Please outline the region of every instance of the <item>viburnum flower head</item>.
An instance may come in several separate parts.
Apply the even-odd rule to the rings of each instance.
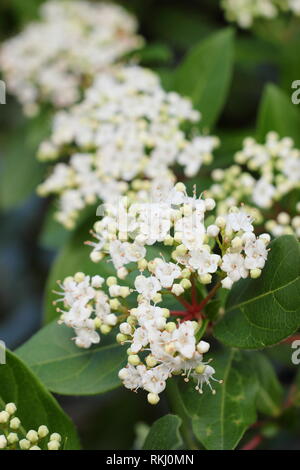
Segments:
[[[163,90],[158,76],[149,70],[138,66],[130,65],[126,67],[117,67],[101,74],[87,91],[82,102],[67,111],[60,112],[55,116],[51,138],[42,143],[39,152],[39,157],[43,160],[54,160],[60,157],[70,156],[69,162],[57,164],[44,183],[39,186],[38,193],[43,196],[53,193],[59,195],[59,210],[57,216],[60,222],[67,226],[72,226],[79,213],[86,205],[102,201],[107,202],[116,202],[122,193],[135,194],[135,198],[150,198],[154,192],[168,192],[176,180],[170,169],[177,163],[182,165],[187,176],[195,176],[203,164],[211,163],[213,150],[218,144],[218,139],[210,136],[198,136],[194,125],[200,120],[200,113],[193,109],[191,102],[174,92],[167,92]]]
[[[3,72],[9,90],[17,96],[27,114],[32,115],[39,111],[40,104],[49,103],[56,108],[68,107],[79,100],[82,90],[92,79],[110,65],[120,61],[123,55],[141,46],[144,40],[136,34],[137,28],[137,23],[135,18],[120,6],[109,3],[93,3],[89,1],[75,0],[49,0],[43,4],[40,10],[40,20],[29,24],[21,33],[3,44],[0,55],[0,66]],[[43,147],[50,155],[53,151],[52,146]]]
[[[91,277],[79,273],[60,284],[61,289],[59,301],[63,302],[60,321],[73,328],[76,334],[75,341],[78,347],[90,347],[92,343],[100,341],[100,335],[110,333],[114,325],[118,325],[119,331],[116,338],[119,343],[128,345],[128,364],[120,371],[119,376],[125,387],[132,390],[143,389],[148,392],[148,401],[153,404],[157,403],[168,379],[174,375],[182,374],[187,382],[191,377],[197,382],[196,388],[201,394],[206,383],[210,388],[215,370],[202,358],[209,350],[209,343],[203,340],[201,327],[206,318],[205,307],[220,287],[230,289],[234,283],[243,278],[259,276],[267,259],[270,237],[266,234],[255,236],[251,218],[243,208],[234,207],[224,216],[206,215],[215,209],[215,201],[202,195],[189,196],[183,183],[177,183],[161,202],[132,203],[125,197],[120,200],[119,206],[106,205],[101,218],[94,226],[95,242],[87,242],[92,248],[91,257],[93,261],[108,260],[117,274],[106,279]],[[165,307],[173,296],[176,310],[171,310]],[[151,214],[155,214],[154,221]]]

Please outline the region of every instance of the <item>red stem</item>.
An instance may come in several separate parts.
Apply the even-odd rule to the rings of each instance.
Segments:
[[[199,308],[199,311],[202,311],[211,298],[215,295],[216,291],[218,290],[221,285],[221,284],[219,281],[209,293],[205,299],[201,302],[200,303],[197,307]]]
[[[281,341],[281,343],[291,344],[292,343],[296,340],[300,340],[300,334],[293,335]]]
[[[240,449],[243,450],[253,450],[257,448],[261,443],[263,441],[263,437],[259,434],[257,434],[248,442]]]

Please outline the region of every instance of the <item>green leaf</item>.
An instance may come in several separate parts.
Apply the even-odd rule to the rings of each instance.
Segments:
[[[20,205],[35,191],[38,184],[41,183],[45,169],[44,165],[37,160],[36,153],[40,142],[45,138],[49,131],[49,113],[44,113],[35,118],[24,122],[16,128],[13,134],[8,136],[8,141],[3,150],[4,158],[3,169],[1,179],[1,200],[2,208],[7,210]]]
[[[259,385],[257,400],[257,410],[264,414],[275,417],[280,415],[283,396],[283,389],[277,377],[272,365],[265,355],[259,352],[251,353],[251,359],[253,362],[253,368],[255,369]]]
[[[174,82],[174,87],[176,91],[191,98],[194,107],[200,111],[202,115],[201,126],[211,128],[217,120],[222,110],[228,92],[232,74],[234,53],[234,38],[233,31],[228,28],[215,33],[193,47],[175,73]]]
[[[291,97],[288,96],[274,84],[270,84],[266,86],[263,94],[259,110],[257,122],[257,139],[262,142],[265,140],[266,134],[270,131],[275,131],[282,137],[288,136],[293,138],[297,146],[300,146],[300,113],[296,106],[292,104]]]
[[[300,324],[300,249],[298,241],[292,236],[288,235],[279,238],[271,243],[268,260],[260,278],[255,280],[250,279],[239,281],[230,292],[227,302],[224,316],[214,329],[214,334],[217,339],[230,346],[248,349],[257,349],[276,344],[296,331]]]
[[[168,414],[157,420],[152,426],[147,437],[144,445],[142,450],[171,450],[178,449],[182,445],[182,441],[179,430],[182,421],[177,415]]]
[[[115,343],[107,344],[111,338],[101,337],[101,344],[87,350],[78,348],[72,340],[74,333],[71,329],[53,322],[42,329],[18,350],[17,353],[39,378],[46,387],[53,392],[65,395],[90,395],[104,393],[119,386],[118,371],[122,368],[126,358],[126,353],[123,348]]]
[[[187,412],[192,419],[192,424],[194,433],[198,440],[203,444],[206,449],[213,450],[226,450],[235,448],[249,426],[255,422],[256,418],[255,402],[257,391],[257,385],[256,376],[249,360],[249,353],[233,350],[222,350],[214,355],[213,365],[216,371],[216,376],[223,380],[223,384],[217,384],[214,388],[217,390],[214,396],[206,386],[203,395],[199,396],[195,388],[195,381],[190,381],[188,385],[181,382],[180,387],[181,396]]]
[[[44,314],[46,322],[50,322],[51,321],[59,316],[56,310],[53,306],[53,302],[57,297],[52,291],[57,287],[56,280],[63,280],[66,276],[74,275],[78,270],[92,276],[98,274],[104,277],[107,277],[115,274],[112,264],[105,261],[96,264],[91,261],[89,257],[92,248],[85,246],[84,243],[87,239],[93,239],[89,232],[96,220],[96,216],[94,215],[87,220],[74,231],[68,239],[65,245],[58,255],[52,267],[47,281],[44,308]]]
[[[37,429],[41,424],[47,425],[51,433],[56,432],[60,433],[65,440],[64,449],[79,449],[79,441],[73,424],[69,418],[60,407],[54,398],[45,388],[34,375],[16,355],[6,350],[6,364],[0,366],[0,402],[1,406],[9,402],[14,402],[17,406],[17,415],[20,419],[23,427],[28,431],[31,429]]]

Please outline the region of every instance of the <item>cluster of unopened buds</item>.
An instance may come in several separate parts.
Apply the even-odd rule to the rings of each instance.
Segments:
[[[128,185],[133,179],[142,177],[148,180],[169,179],[169,168],[178,163],[183,166],[186,176],[195,176],[203,164],[209,164],[212,160],[212,152],[218,144],[218,138],[195,134],[195,125],[200,119],[200,113],[193,109],[191,102],[174,92],[165,92],[160,83],[159,76],[147,69],[133,65],[125,67],[117,67],[101,74],[87,91],[83,101],[66,112],[60,112],[55,116],[51,138],[41,144],[38,155],[40,159],[53,161],[61,157],[71,157],[68,163],[58,163],[44,183],[39,186],[38,193],[43,196],[53,193],[59,195],[59,210],[57,214],[59,221],[68,227],[72,227],[79,213],[86,205],[100,201],[113,201],[128,190]]]
[[[294,141],[288,137],[281,139],[275,132],[267,134],[265,144],[259,144],[252,138],[245,139],[243,149],[235,154],[235,164],[227,169],[216,169],[211,172],[214,182],[207,193],[218,201],[218,213],[223,214],[233,205],[243,203],[248,212],[252,215],[258,225],[265,223],[265,228],[276,237],[285,233],[295,233],[299,238],[299,221],[297,213],[298,208],[295,212],[288,198],[300,189],[300,150],[294,147]],[[289,214],[284,209],[284,204],[287,208]]]
[[[254,21],[258,19],[272,19],[278,16],[281,11],[286,12],[291,12],[296,15],[300,15],[300,0],[222,0],[221,3],[224,9],[227,20],[235,22],[242,28],[247,28],[251,27]]]
[[[20,34],[4,43],[1,49],[0,58],[0,66],[3,71],[7,85],[10,91],[17,96],[24,107],[25,112],[31,116],[38,112],[41,103],[49,103],[56,108],[66,107],[76,102],[80,98],[82,89],[89,85],[92,79],[100,72],[112,64],[120,61],[123,55],[140,47],[144,40],[136,34],[137,28],[137,23],[135,18],[120,6],[109,3],[94,3],[87,1],[50,0],[42,5],[40,12],[41,19],[30,24]]]
[[[99,333],[109,333],[114,325],[119,325],[118,343],[129,344],[127,366],[121,370],[119,376],[126,388],[134,390],[142,388],[148,392],[148,401],[154,404],[158,402],[160,393],[164,390],[168,377],[179,374],[196,379],[196,388],[201,394],[203,382],[209,385],[215,371],[208,363],[203,361],[203,356],[209,349],[209,344],[202,340],[206,324],[205,307],[221,287],[229,289],[240,279],[250,277],[255,278],[259,277],[267,259],[270,237],[267,233],[256,237],[253,230],[252,219],[242,208],[233,207],[225,216],[207,216],[206,213],[215,209],[215,201],[211,198],[188,196],[183,183],[177,183],[161,202],[132,203],[125,197],[121,199],[119,205],[104,205],[102,219],[95,223],[93,234],[96,238],[96,242],[87,242],[92,246],[91,259],[96,262],[106,259],[112,263],[117,274],[105,280],[99,276],[89,277],[80,272],[60,283],[59,301],[63,302],[60,321],[73,328],[76,334],[75,341],[79,347],[88,347],[100,341]],[[166,308],[172,300],[172,308]]]
[[[50,434],[48,427],[44,425],[39,426],[38,430],[33,430],[25,431],[19,418],[15,414],[17,410],[15,403],[7,403],[3,411],[0,411],[0,450],[59,450],[61,446],[61,435],[57,433]]]

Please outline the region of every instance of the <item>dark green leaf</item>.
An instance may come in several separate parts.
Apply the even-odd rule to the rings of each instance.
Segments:
[[[13,402],[17,404],[17,415],[20,419],[24,428],[28,431],[31,429],[37,429],[41,424],[47,425],[51,433],[56,432],[60,433],[65,440],[64,449],[75,449],[79,448],[79,443],[77,435],[71,420],[65,414],[51,394],[45,388],[34,375],[16,355],[8,351],[6,357],[7,361],[5,365],[0,365],[0,403],[3,407],[4,403]]]
[[[104,277],[115,274],[112,264],[105,261],[96,264],[91,261],[89,257],[92,248],[85,246],[84,242],[93,237],[89,233],[93,225],[96,220],[96,216],[92,216],[76,229],[68,239],[67,242],[57,257],[53,265],[47,282],[44,311],[45,313],[45,320],[49,322],[58,317],[58,315],[52,303],[57,297],[52,291],[57,287],[56,280],[63,280],[66,276],[74,275],[78,270],[89,275],[94,275],[98,274]]]
[[[182,440],[180,435],[179,430],[181,424],[181,420],[178,416],[169,414],[157,420],[152,426],[146,439],[143,449],[146,450],[169,450],[178,449],[182,444]]]
[[[270,84],[266,86],[263,94],[258,115],[257,126],[257,137],[259,141],[263,142],[267,133],[270,131],[275,131],[282,137],[288,136],[293,138],[297,146],[300,146],[300,114],[297,106],[292,104],[291,97],[287,95],[275,85]]]
[[[188,384],[181,383],[180,388],[180,392],[187,412],[192,419],[193,430],[196,436],[206,449],[215,450],[234,449],[237,445],[246,430],[256,419],[255,403],[257,391],[257,384],[255,372],[252,367],[247,353],[234,350],[223,350],[215,355],[213,363],[218,378],[223,379],[224,384],[218,384],[214,387],[217,393],[214,396],[206,386],[203,395],[199,396],[195,388],[195,382],[192,381]]]
[[[269,360],[262,353],[256,352],[251,354],[251,359],[253,362],[253,366],[256,372],[259,385],[257,399],[257,409],[262,413],[275,417],[280,414],[283,396],[283,390],[281,385],[279,382],[273,367]]]
[[[70,395],[91,395],[106,392],[119,386],[118,371],[122,368],[126,358],[126,351],[116,343],[108,344],[109,338],[101,337],[101,343],[87,350],[78,348],[71,339],[74,335],[73,330],[53,322],[42,329],[18,350],[18,354],[34,372],[49,390],[56,393]]]
[[[225,102],[229,88],[232,72],[234,52],[233,35],[233,31],[229,28],[215,33],[192,48],[182,63],[178,68],[175,74],[174,81],[174,88],[181,94],[190,97],[195,108],[199,110],[202,114],[201,127],[212,128],[219,116]]]
[[[230,346],[248,349],[256,349],[275,344],[287,337],[297,330],[300,324],[300,250],[298,241],[292,236],[287,235],[279,238],[271,243],[269,256],[261,277],[255,280],[243,280],[237,283],[230,292],[227,302],[224,316],[214,329],[214,335],[222,342]]]
[[[21,205],[31,194],[35,192],[37,185],[42,181],[45,170],[45,166],[37,161],[36,154],[39,145],[48,133],[49,129],[49,113],[44,113],[35,118],[28,121],[17,127],[13,135],[8,136],[8,143],[3,148],[4,160],[3,169],[1,179],[1,204],[4,209],[10,209],[13,207]]]

